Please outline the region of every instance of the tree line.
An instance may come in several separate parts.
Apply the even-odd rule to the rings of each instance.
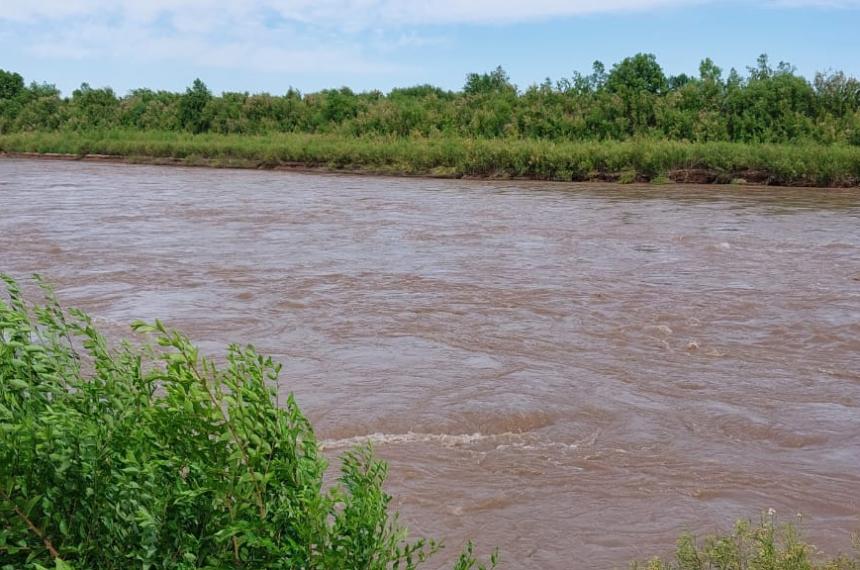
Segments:
[[[518,88],[501,67],[489,72],[469,74],[461,91],[451,91],[428,85],[357,93],[346,87],[304,94],[292,88],[282,95],[227,92],[217,96],[198,78],[182,93],[136,89],[120,97],[109,87],[95,88],[85,83],[65,98],[54,85],[34,82],[28,85],[20,74],[0,69],[0,133],[65,130],[79,131],[121,129],[233,134],[263,134],[276,132],[329,133],[353,136],[419,137],[534,138],[553,140],[626,140],[638,137],[700,142],[723,141],[758,143],[836,143],[860,145],[860,81],[841,72],[818,72],[810,82],[784,61],[773,67],[765,54],[743,74],[732,68],[727,74],[709,58],[701,62],[698,75],[667,75],[653,55],[640,53],[608,67],[597,61],[589,74],[575,72],[571,77]]]

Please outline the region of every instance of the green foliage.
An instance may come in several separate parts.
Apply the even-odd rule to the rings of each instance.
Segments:
[[[90,153],[119,156],[131,161],[172,164],[192,161],[199,165],[256,168],[283,165],[384,174],[439,175],[449,177],[485,177],[572,181],[603,180],[649,181],[658,176],[681,182],[730,182],[741,177],[750,183],[807,186],[855,186],[860,184],[860,147],[835,144],[776,145],[715,142],[695,143],[656,140],[559,142],[517,138],[467,138],[460,136],[361,137],[317,134],[224,135],[117,130],[97,132],[40,132],[0,135],[0,152],[64,153],[79,156]]]
[[[516,94],[516,86],[512,84],[508,75],[502,67],[498,66],[495,70],[484,74],[472,73],[468,74],[464,85],[463,92],[468,95],[505,94]]]
[[[189,87],[179,101],[179,124],[184,128],[194,133],[199,133],[208,130],[210,125],[210,120],[206,113],[206,109],[213,97],[207,86],[199,78],[194,80],[193,84]]]
[[[363,447],[341,455],[340,479],[332,486],[323,483],[326,466],[310,425],[291,396],[280,402],[277,386],[280,365],[245,346],[231,345],[221,366],[202,356],[186,337],[160,324],[135,323],[132,328],[155,339],[155,345],[113,347],[96,329],[92,320],[79,310],[62,311],[47,287],[44,305],[27,305],[17,283],[4,275],[9,300],[0,300],[0,521],[0,567],[21,569],[228,568],[376,569],[415,568],[439,547],[432,541],[407,542],[406,532],[389,513],[390,497],[382,490],[388,467]],[[469,546],[458,562],[458,569],[481,568]]]
[[[68,122],[68,127],[80,130],[99,128],[106,128],[116,126],[118,111],[120,103],[112,89],[108,88],[94,89],[84,82],[80,88],[73,92],[69,108],[70,116]]]
[[[819,73],[811,83],[783,61],[774,68],[763,54],[744,76],[732,69],[727,75],[710,59],[702,60],[697,76],[683,74],[667,76],[653,54],[639,53],[608,68],[596,61],[590,73],[550,80],[519,90],[501,66],[486,73],[469,73],[461,92],[450,92],[427,84],[393,90],[387,95],[377,91],[357,93],[345,87],[306,94],[290,89],[285,95],[237,93],[214,95],[199,78],[182,94],[137,89],[120,98],[108,89],[92,89],[85,85],[65,99],[51,86],[32,84],[26,87],[20,75],[0,70],[0,133],[40,130],[86,130],[112,128],[230,134],[306,133],[393,137],[434,136],[539,139],[558,141],[662,139],[699,142],[859,144],[860,82],[840,72]]]
[[[606,83],[606,91],[617,96],[623,109],[623,117],[629,133],[646,132],[657,124],[656,106],[658,99],[668,88],[669,84],[654,55],[640,53],[615,65],[609,74]],[[690,78],[684,77],[673,82],[676,88],[680,88],[690,82]]]
[[[824,559],[813,546],[803,542],[796,527],[791,524],[778,524],[772,510],[768,515],[763,516],[759,524],[755,525],[748,521],[739,521],[731,533],[706,537],[700,542],[691,534],[683,534],[678,541],[674,558],[666,560],[655,558],[647,562],[634,563],[631,568],[646,570],[860,570],[860,557],[841,556],[833,559]]]
[[[24,82],[23,78],[20,74],[0,69],[0,100],[5,99],[12,99],[18,96],[24,89]]]
[[[614,66],[607,78],[606,87],[609,92],[638,94],[642,93],[659,94],[667,89],[668,83],[662,69],[653,54],[640,54],[627,58]]]

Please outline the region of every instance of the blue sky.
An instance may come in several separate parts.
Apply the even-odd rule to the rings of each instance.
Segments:
[[[469,71],[485,71],[501,64],[519,86],[570,75],[573,70],[587,72],[596,58],[608,65],[637,52],[654,52],[667,73],[695,73],[701,58],[710,57],[725,70],[753,65],[758,54],[767,52],[773,62],[789,61],[810,78],[816,70],[839,69],[860,77],[860,0],[525,0],[67,0],[0,0],[0,68],[18,71],[28,80],[53,82],[67,94],[85,80],[94,86],[112,86],[121,94],[135,87],[181,90],[199,76],[215,91],[283,92],[291,85],[305,92],[344,85],[360,90],[429,83],[458,90]]]

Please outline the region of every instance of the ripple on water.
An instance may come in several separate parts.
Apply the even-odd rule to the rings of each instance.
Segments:
[[[856,524],[860,437],[860,294],[860,190],[590,185],[355,177],[0,159],[0,269],[22,279],[36,270],[54,283],[63,301],[87,309],[119,335],[131,320],[159,318],[186,331],[207,350],[218,351],[231,342],[250,342],[285,359],[281,395],[292,391],[315,425],[328,454],[371,442],[392,465],[389,488],[409,528],[455,542],[469,535],[485,546],[499,544],[511,568],[623,567],[629,559],[671,549],[680,528],[705,532],[773,506],[781,512],[804,512],[812,543],[830,550],[849,548],[849,527]],[[453,547],[441,553],[440,564],[457,553]]]

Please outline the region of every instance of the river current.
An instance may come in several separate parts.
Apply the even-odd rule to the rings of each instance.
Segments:
[[[54,284],[62,302],[88,310],[108,333],[128,335],[131,320],[161,318],[215,355],[229,342],[251,343],[284,363],[282,390],[294,392],[330,456],[368,439],[392,466],[388,489],[412,534],[445,538],[447,547],[434,564],[448,562],[469,536],[484,550],[498,544],[506,568],[624,568],[631,559],[670,553],[679,531],[714,532],[773,508],[783,521],[802,515],[802,527],[812,543],[831,552],[850,549],[850,531],[860,528],[860,189],[838,190],[697,186],[648,186],[414,179],[0,159],[0,270],[21,279],[36,271]]]

